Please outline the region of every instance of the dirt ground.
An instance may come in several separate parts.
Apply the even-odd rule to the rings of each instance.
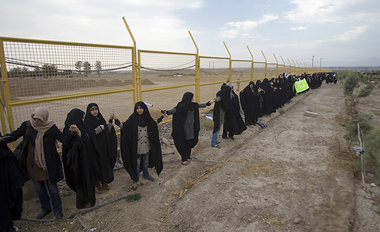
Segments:
[[[18,221],[14,224],[22,231],[84,231],[80,221],[90,230],[105,231],[228,231],[380,231],[380,220],[374,199],[379,198],[379,188],[367,186],[372,191],[362,191],[360,185],[353,177],[351,169],[348,148],[343,138],[345,131],[341,125],[345,116],[345,103],[341,84],[333,85],[323,84],[321,88],[297,96],[289,103],[275,113],[259,120],[269,125],[265,130],[255,126],[250,127],[241,135],[235,136],[235,140],[220,139],[220,148],[210,148],[211,130],[202,128],[199,143],[193,151],[191,162],[185,166],[181,165],[180,157],[173,146],[163,145],[164,158],[164,169],[159,177],[150,169],[150,173],[157,179],[153,182],[145,181],[135,190],[130,189],[132,182],[124,169],[115,172],[115,180],[111,185],[111,190],[97,196],[97,205],[124,195],[141,193],[141,200],[129,202],[124,199],[75,218],[46,223]],[[63,186],[62,197],[65,217],[75,211],[75,194]],[[39,211],[39,203],[33,199],[25,201],[23,218],[33,218]],[[312,111],[318,113],[317,117],[306,116],[304,111]],[[170,132],[160,134],[171,142]],[[53,218],[52,213],[46,218]],[[167,129],[167,125],[162,126]]]

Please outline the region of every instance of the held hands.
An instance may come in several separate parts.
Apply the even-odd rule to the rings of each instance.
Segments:
[[[79,136],[81,136],[81,132],[78,127],[74,124],[70,126],[69,131],[73,133],[75,133]]]
[[[211,104],[215,102],[215,99],[211,99],[213,100],[209,100],[206,104],[206,106],[210,106]]]
[[[116,115],[112,112],[111,112],[110,116],[110,120],[117,120],[118,119]]]

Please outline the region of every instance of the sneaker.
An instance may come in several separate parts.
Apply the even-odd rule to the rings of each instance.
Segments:
[[[152,176],[148,175],[147,177],[143,177],[143,178],[148,180],[153,181],[155,180]]]
[[[17,229],[16,229],[14,225],[11,225],[11,227],[10,225],[6,231],[9,232],[15,232],[19,230]]]
[[[62,219],[63,217],[62,211],[57,211],[59,212],[54,212],[55,214],[56,219]]]
[[[182,161],[182,165],[187,165],[188,163],[188,161]]]
[[[133,183],[130,188],[133,190],[136,190],[137,188],[138,182],[133,182]]]
[[[102,188],[106,190],[110,190],[110,188],[109,184],[102,184]]]
[[[43,210],[37,215],[36,219],[41,219],[48,215],[51,211],[51,209],[46,211],[44,210]]]
[[[220,148],[220,145],[216,144],[218,145],[212,145],[213,148]]]

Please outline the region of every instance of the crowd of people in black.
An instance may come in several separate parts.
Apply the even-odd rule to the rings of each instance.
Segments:
[[[193,103],[193,93],[187,92],[183,95],[182,100],[171,110],[161,110],[163,115],[156,120],[152,119],[146,104],[142,102],[137,102],[131,115],[125,122],[121,122],[113,112],[107,122],[100,112],[99,106],[95,103],[90,103],[85,112],[79,109],[72,109],[67,115],[63,132],[58,129],[54,122],[49,120],[49,114],[48,109],[41,107],[36,108],[29,119],[21,124],[15,131],[0,137],[0,202],[1,206],[0,215],[0,231],[14,231],[12,220],[16,220],[21,217],[22,207],[22,187],[28,179],[32,180],[41,205],[41,211],[35,218],[42,219],[53,210],[57,219],[63,218],[62,205],[57,183],[64,179],[69,187],[76,192],[76,207],[80,209],[95,206],[95,193],[99,194],[110,189],[110,183],[114,180],[113,169],[116,163],[117,151],[117,139],[114,124],[121,128],[120,141],[121,158],[125,169],[133,181],[133,188],[137,188],[140,178],[140,173],[143,172],[143,178],[152,181],[156,180],[149,173],[149,168],[154,168],[158,176],[163,169],[162,154],[158,126],[165,115],[173,115],[172,126],[172,135],[175,146],[181,156],[182,165],[186,165],[191,159],[191,150],[198,142],[200,127],[199,108],[204,108],[214,103],[213,114],[214,127],[211,138],[211,147],[219,148],[218,136],[223,125],[222,139],[232,139],[242,133],[250,126],[259,125],[264,128],[265,124],[258,122],[259,118],[272,113],[290,101],[296,94],[294,83],[302,79],[306,80],[311,89],[318,88],[325,79],[327,83],[337,83],[336,73],[326,73],[304,74],[297,76],[285,73],[276,78],[252,81],[238,94],[234,92],[234,86],[228,82],[223,83],[215,98],[203,104]],[[20,147],[20,154],[17,158],[7,146],[7,143],[15,141],[23,136],[23,141]],[[56,141],[62,142],[62,162],[56,146]],[[244,113],[244,121],[241,115],[241,108]]]

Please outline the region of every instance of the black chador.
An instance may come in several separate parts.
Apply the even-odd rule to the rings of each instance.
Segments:
[[[116,161],[117,147],[117,142],[115,130],[113,126],[108,126],[108,125],[100,112],[98,105],[95,103],[90,103],[87,107],[87,109],[84,121],[86,131],[89,137],[88,149],[88,153],[93,163],[94,172],[96,180],[95,184],[97,188],[101,184],[105,185],[110,183],[114,180],[113,169]],[[91,114],[94,109],[98,111],[98,114],[95,116]]]
[[[193,97],[193,93],[186,92],[181,100],[174,109],[167,111],[167,114],[173,114],[172,127],[172,135],[176,149],[177,149],[181,156],[183,164],[186,164],[188,159],[190,158],[191,150],[198,142],[199,130],[200,130],[199,111],[199,107],[198,103],[192,102]]]
[[[223,132],[222,136],[223,138],[227,138],[227,133],[229,138],[233,138],[234,135],[238,135],[242,133],[243,131],[247,129],[247,128],[240,114],[240,103],[238,97],[234,91],[232,90],[233,86],[229,84],[227,86],[229,89],[230,98],[229,96],[230,107],[227,107],[227,109],[225,113],[225,119],[223,127]]]
[[[263,116],[264,114],[264,99],[265,91],[262,86],[262,84],[260,80],[259,79],[256,83],[255,88],[255,92],[257,93],[258,103],[257,101],[258,105],[257,106],[258,118]]]
[[[85,126],[83,120],[85,113],[79,109],[74,109],[69,112],[65,121],[65,126],[63,131],[64,135],[64,139],[62,156],[63,160],[66,183],[72,190],[76,192],[76,206],[78,209],[95,206],[95,177],[93,171],[91,159],[87,150],[87,143],[90,142],[86,132]],[[80,132],[80,136],[76,133],[69,130],[72,125],[76,126]]]
[[[251,81],[240,93],[240,100],[242,108],[244,112],[245,122],[246,125],[255,125],[257,121],[258,115],[258,97],[256,92],[255,91],[255,85],[253,81]]]
[[[20,219],[22,212],[23,197],[22,188],[27,179],[24,171],[21,166],[16,159],[14,155],[7,146],[6,144],[1,142],[0,145],[0,231],[13,231],[13,220],[16,220]],[[1,132],[0,135],[1,138]]]
[[[158,128],[156,121],[153,120],[145,103],[143,102],[137,102],[134,107],[134,111],[127,121],[122,124],[121,137],[121,155],[123,162],[124,167],[130,176],[133,181],[137,182],[139,173],[137,173],[138,139],[138,127],[147,127],[147,131],[149,144],[149,161],[148,168],[155,168],[157,175],[159,175],[163,168],[161,145],[160,145]],[[143,115],[139,115],[136,110],[138,106],[144,109]],[[143,164],[141,161],[139,170],[143,171]]]
[[[263,111],[264,115],[267,115],[272,113],[275,111],[274,108],[273,104],[274,98],[274,89],[267,78],[265,78],[262,83],[262,88],[264,89],[265,93],[263,96],[264,98]]]

